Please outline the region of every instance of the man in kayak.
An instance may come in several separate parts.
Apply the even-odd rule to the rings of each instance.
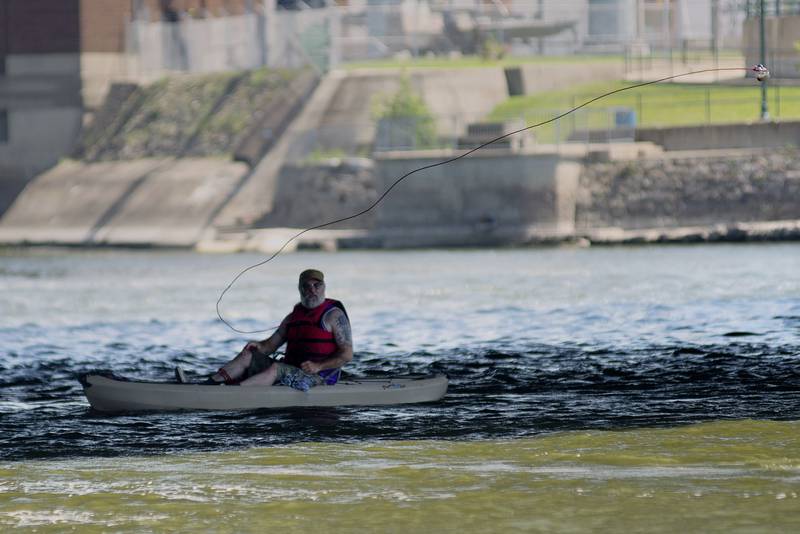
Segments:
[[[341,367],[353,358],[352,334],[348,317],[342,302],[325,298],[325,285],[323,272],[309,268],[301,273],[299,279],[300,301],[284,319],[277,330],[265,340],[247,343],[238,355],[206,380],[205,384],[239,384],[243,386],[268,386],[278,383],[305,391],[311,387],[323,384],[335,384],[339,377]],[[269,356],[285,343],[287,344],[285,358],[281,361],[274,360]],[[176,367],[176,376],[179,382],[187,382],[182,369]]]

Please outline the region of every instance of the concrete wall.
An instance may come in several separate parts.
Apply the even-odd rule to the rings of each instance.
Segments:
[[[145,245],[191,247],[198,242],[216,214],[225,204],[248,171],[246,164],[215,159],[201,158],[182,158],[161,166],[148,174],[142,184],[131,193],[102,227],[98,228],[93,238],[94,242],[102,244]]]
[[[479,120],[508,96],[503,70],[499,67],[471,69],[419,69],[408,72],[395,69],[379,69],[350,72],[342,78],[333,94],[319,123],[304,139],[305,151],[309,152],[316,148],[324,150],[341,150],[351,155],[370,150],[376,135],[376,125],[374,114],[380,103],[392,97],[399,89],[402,75],[408,76],[414,92],[422,98],[435,118],[439,135],[455,137],[464,133],[467,123]]]
[[[781,148],[789,146],[800,146],[800,122],[769,122],[763,123],[692,126],[665,128],[640,128],[636,130],[635,141],[650,142],[660,145],[667,151],[680,150],[729,149],[748,148]]]
[[[246,174],[247,168],[244,164],[215,159],[146,159],[134,161],[85,164],[73,161],[65,161],[30,184],[0,221],[0,243],[153,245],[186,247],[194,245],[219,209],[227,200]]]
[[[5,211],[24,185],[33,177],[56,164],[61,156],[70,151],[79,134],[83,115],[81,94],[80,63],[78,53],[61,53],[35,54],[18,53],[5,56],[5,74],[0,77],[0,110],[4,111],[7,118],[7,139],[0,140],[0,216]]]
[[[619,80],[625,77],[625,67],[623,61],[604,61],[602,62],[591,62],[583,64],[523,64],[519,66],[522,76],[524,94],[529,94],[560,89],[570,85],[580,84],[610,80]]]
[[[480,120],[496,106],[508,98],[508,93],[506,80],[502,67],[490,68],[460,69],[432,69],[412,73],[411,78],[412,84],[423,98],[431,111],[437,119],[437,128],[439,132],[452,133],[458,122],[462,124],[461,128],[465,128],[467,123]]]
[[[257,228],[276,227],[307,228],[349,217],[364,210],[374,202],[376,198],[373,161],[363,158],[352,158],[341,160],[333,159],[324,164],[297,166],[286,165],[282,168],[277,181],[273,211],[254,224]],[[327,229],[365,229],[374,226],[375,212],[371,211],[361,216],[332,226]]]
[[[543,238],[567,235],[573,231],[575,198],[581,166],[580,160],[555,153],[510,155],[503,150],[475,154],[467,158],[412,174],[395,187],[377,209],[376,231],[383,236],[383,246],[463,245],[514,242],[522,242],[534,236]],[[443,161],[454,154],[427,151],[412,153],[389,153],[379,155],[376,162],[377,188],[379,193],[387,190],[396,180],[415,169]]]
[[[306,154],[315,148],[323,150],[341,150],[348,154],[356,154],[371,149],[376,135],[375,110],[379,103],[393,96],[398,91],[400,78],[407,75],[413,89],[424,101],[435,118],[437,131],[440,136],[454,139],[465,134],[468,123],[482,121],[491,110],[509,97],[509,89],[504,70],[501,66],[480,68],[436,69],[377,69],[348,72],[340,81],[317,127],[310,131],[300,143],[304,145]],[[529,94],[553,89],[575,83],[622,78],[624,65],[620,62],[542,65],[525,64],[518,66],[523,93]],[[302,153],[304,149],[298,148],[295,152]]]
[[[54,107],[52,108],[17,108],[8,110],[8,123],[9,139],[8,143],[0,144],[0,160],[3,166],[16,167],[21,175],[30,178],[56,164],[62,155],[69,152],[80,130],[82,114],[80,108],[72,107]]]
[[[44,55],[14,55],[6,57],[6,76],[0,77],[0,109],[7,109],[9,117],[8,141],[0,146],[0,164],[10,163],[35,174],[53,165],[72,145],[80,131],[82,115],[81,85],[79,73],[79,56],[75,54],[48,54]]]
[[[163,160],[142,160],[138,162],[117,162],[86,165],[73,161],[66,161],[40,176],[26,188],[13,205],[0,220],[0,243],[23,243],[90,244],[94,233],[102,224],[103,219],[108,217],[114,206],[121,202],[147,174],[162,164]]]
[[[126,25],[127,41],[125,50],[132,60],[129,66],[132,70],[129,74],[139,81],[149,81],[176,71],[189,72],[215,72],[258,68],[262,66],[298,68],[312,64],[323,71],[339,57],[329,32],[337,26],[337,14],[333,9],[289,10],[276,10],[271,4],[264,9],[259,8],[246,13],[221,17],[183,17],[174,22],[137,18]]]

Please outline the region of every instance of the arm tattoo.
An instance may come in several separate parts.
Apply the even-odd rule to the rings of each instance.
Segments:
[[[352,335],[349,322],[346,316],[342,313],[336,318],[336,326],[334,329],[334,334],[336,342],[340,347],[345,345],[352,346]]]

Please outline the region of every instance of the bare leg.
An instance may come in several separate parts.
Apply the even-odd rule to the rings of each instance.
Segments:
[[[274,384],[277,376],[277,367],[279,366],[273,364],[266,370],[250,377],[240,383],[241,386],[270,386]]]
[[[249,349],[245,348],[231,361],[221,368],[234,380],[242,376],[252,361],[253,353]],[[220,382],[225,381],[225,378],[219,373],[215,373],[212,377],[213,380]]]

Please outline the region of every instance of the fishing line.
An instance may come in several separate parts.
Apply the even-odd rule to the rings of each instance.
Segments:
[[[662,78],[617,89],[604,93],[551,118],[532,125],[515,130],[481,144],[457,156],[411,170],[396,180],[369,206],[363,210],[352,215],[307,228],[300,231],[285,241],[280,248],[267,258],[240,271],[222,291],[216,303],[216,311],[219,319],[229,328],[236,333],[247,334],[261,333],[273,330],[277,327],[261,330],[239,330],[223,317],[220,308],[224,296],[243,275],[250,271],[268,263],[283,252],[288,245],[301,236],[311,231],[354,219],[371,211],[398,185],[408,177],[416,173],[452,163],[464,158],[492,144],[517,134],[543,126],[556,121],[577,111],[597,101],[618,93],[659,83],[682,77],[705,73],[727,71],[753,71],[758,81],[763,82],[769,77],[769,72],[764,65],[759,64],[754,67],[730,67],[705,69],[672,75]]]

